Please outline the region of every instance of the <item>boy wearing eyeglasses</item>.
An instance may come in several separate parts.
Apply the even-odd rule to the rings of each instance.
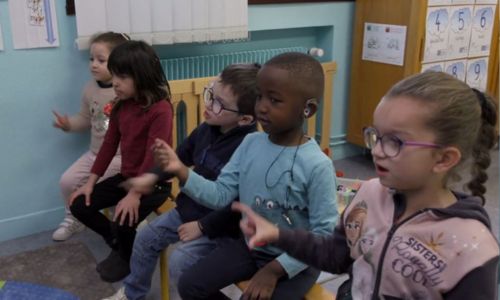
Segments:
[[[218,242],[224,239],[210,239],[211,237],[234,236],[239,234],[239,216],[228,208],[220,211],[215,211],[199,204],[181,191],[176,198],[176,208],[159,216],[137,233],[130,262],[131,272],[123,282],[123,287],[114,295],[107,299],[144,299],[150,289],[152,276],[161,251],[170,245],[179,241],[188,242],[181,244],[175,254],[183,259],[169,259],[174,279],[180,273],[216,247]],[[205,122],[198,126],[178,147],[176,153],[184,164],[193,168],[198,174],[210,180],[215,180],[226,163],[247,134],[256,131],[256,127],[254,107],[257,96],[256,76],[260,66],[256,64],[234,64],[225,68],[217,78],[204,91],[205,110],[204,114]],[[156,168],[140,177],[146,186],[154,186],[155,182],[167,180],[173,177]],[[212,220],[225,219],[223,228],[218,228]]]

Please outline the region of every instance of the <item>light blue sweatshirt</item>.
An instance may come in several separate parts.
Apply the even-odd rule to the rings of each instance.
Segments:
[[[283,228],[303,228],[317,234],[324,235],[332,233],[338,217],[336,199],[335,171],[332,162],[321,150],[315,140],[311,139],[302,145],[285,147],[272,143],[266,133],[258,132],[247,135],[221,172],[216,181],[207,180],[191,170],[182,191],[203,205],[214,209],[226,206],[234,199],[239,196],[241,202],[251,206],[253,210],[271,222]],[[255,250],[277,255],[277,259],[287,273],[290,279],[308,266],[291,257],[279,249],[271,246],[263,246]]]

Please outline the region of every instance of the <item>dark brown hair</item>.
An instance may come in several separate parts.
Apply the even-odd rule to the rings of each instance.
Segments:
[[[233,64],[226,67],[220,74],[220,83],[229,87],[238,99],[237,100],[238,111],[243,114],[246,114],[255,117],[255,104],[258,93],[257,86],[257,79],[256,81],[257,74],[260,68],[260,64],[255,63],[251,64]]]

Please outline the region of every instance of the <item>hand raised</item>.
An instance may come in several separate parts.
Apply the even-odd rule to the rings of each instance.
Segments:
[[[131,178],[120,184],[124,189],[129,190],[133,189],[134,190],[142,194],[150,194],[154,189],[155,183],[157,182],[158,178],[159,177],[155,174],[151,173],[145,173],[141,175],[136,177]]]
[[[178,157],[175,151],[164,141],[160,139],[156,139],[153,148],[154,156],[156,164],[161,167],[164,172],[172,173],[173,174],[178,175],[181,169],[185,167]]]
[[[61,115],[57,113],[57,112],[53,110],[52,112],[55,118],[53,124],[53,126],[60,129],[64,131],[69,131],[70,127],[70,124],[69,119],[67,115]]]

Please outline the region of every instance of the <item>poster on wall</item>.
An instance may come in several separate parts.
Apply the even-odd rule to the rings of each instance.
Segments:
[[[495,10],[496,6],[494,5],[489,5],[485,6],[481,5],[482,6],[476,6],[473,15],[472,27],[471,34],[471,40],[469,50],[469,57],[480,56],[488,56],[490,52]]]
[[[27,0],[25,1],[8,1],[14,49],[36,48],[53,47],[59,47],[58,27],[54,0]]]
[[[474,4],[476,0],[452,0],[452,4],[455,5],[461,5],[470,4]]]
[[[444,72],[445,68],[444,67],[444,63],[442,62],[438,62],[434,63],[422,64],[421,68],[421,72],[429,71]]]
[[[430,62],[446,60],[448,52],[449,19],[449,7],[429,7],[427,10],[425,43],[424,55],[423,62]]]
[[[476,2],[474,3],[479,4],[497,4],[498,2],[498,0],[476,0]]]
[[[451,61],[447,61],[445,64],[445,72],[449,74],[462,81],[465,81],[466,77],[466,70],[467,60],[455,60]]]
[[[468,56],[472,24],[472,18],[473,6],[455,6],[450,8],[450,25],[448,41],[449,48],[448,51],[448,59],[452,59],[465,58]]]
[[[402,66],[404,62],[404,58],[406,37],[406,26],[371,23],[365,23],[363,41],[362,59],[377,62]]]
[[[447,5],[451,4],[452,0],[428,0],[428,6],[438,6]]]
[[[482,58],[470,59],[467,62],[466,83],[473,88],[475,88],[481,91],[485,91],[486,90],[488,75],[488,57],[480,57]]]

